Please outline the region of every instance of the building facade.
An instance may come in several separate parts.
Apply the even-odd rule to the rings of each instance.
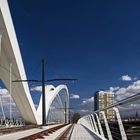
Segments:
[[[106,92],[102,90],[101,91],[97,91],[94,95],[94,111],[102,109],[114,103],[114,93],[110,92]],[[113,109],[109,109],[105,111],[105,116],[106,114],[107,119],[111,121],[115,119],[115,115]],[[103,118],[101,114],[99,114],[100,119],[102,120]]]

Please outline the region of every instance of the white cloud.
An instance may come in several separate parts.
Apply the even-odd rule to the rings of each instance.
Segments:
[[[123,75],[121,78],[122,81],[132,81],[132,78],[128,75]]]
[[[120,100],[125,98],[136,94],[140,92],[140,80],[133,82],[132,84],[127,87],[125,87],[119,88],[117,92],[115,92],[116,98],[116,100]]]
[[[80,99],[80,96],[76,94],[71,94],[70,97],[70,99]]]
[[[109,91],[114,92],[119,90],[121,88],[119,87],[111,87],[110,86]]]
[[[134,82],[133,83],[126,87],[120,87],[122,88],[118,87],[110,87],[108,91],[113,92],[115,95],[115,102],[116,102],[118,101],[134,95],[138,93],[140,93],[140,80]],[[140,104],[140,103],[139,99],[138,101],[136,101],[126,105],[119,106],[119,109],[124,111],[130,109],[134,109],[139,108]]]
[[[94,97],[89,97],[91,98],[87,98],[83,99],[82,104],[83,105],[89,104],[93,104],[94,102]]]
[[[31,89],[29,90],[33,91],[37,91],[41,92],[42,90],[42,86],[34,86],[36,87],[31,87]]]
[[[31,91],[35,91],[42,92],[42,86],[35,86],[30,88]],[[48,86],[49,85],[45,85],[45,89],[47,90]],[[53,88],[52,87],[52,89],[53,89]]]

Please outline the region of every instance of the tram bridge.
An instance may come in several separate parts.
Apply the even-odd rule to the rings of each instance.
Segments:
[[[140,99],[140,95],[139,93],[131,97],[125,99],[109,106],[101,110],[98,110],[79,119],[78,124],[73,125],[68,123],[69,110],[59,110],[56,108],[69,108],[69,93],[66,85],[59,85],[57,88],[49,84],[46,88],[46,116],[47,120],[46,124],[55,123],[55,125],[42,126],[42,97],[40,98],[39,107],[36,109],[30,94],[29,88],[27,82],[13,83],[12,84],[12,80],[18,80],[27,79],[19,47],[11,16],[7,0],[0,0],[0,77],[3,82],[14,100],[17,106],[21,113],[21,114],[25,121],[30,123],[34,126],[25,126],[16,124],[16,128],[12,126],[12,122],[5,122],[1,131],[0,140],[4,139],[8,140],[19,139],[23,140],[38,139],[42,138],[47,139],[52,139],[50,140],[57,139],[61,140],[68,139],[75,140],[79,139],[104,140],[108,139],[109,140],[117,139],[128,140],[126,132],[124,125],[128,122],[124,122],[122,121],[120,113],[118,109],[118,105],[126,104]],[[116,114],[116,121],[118,125],[119,137],[115,136],[114,138],[114,134],[111,130],[110,123],[106,118],[104,111],[110,108],[113,108]],[[102,124],[98,115],[100,113],[103,115],[104,123]],[[13,128],[4,127],[8,125]],[[11,92],[11,86],[12,88],[12,95]],[[104,124],[104,129],[102,128]]]

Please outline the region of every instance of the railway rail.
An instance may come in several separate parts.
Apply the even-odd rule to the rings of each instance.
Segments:
[[[63,124],[52,128],[47,129],[37,133],[35,133],[31,135],[18,139],[19,140],[35,140],[40,138],[43,139],[45,135],[46,136],[47,136],[52,133],[65,126],[69,124]]]
[[[62,134],[63,135],[61,135],[56,139],[59,140],[70,140],[70,139],[74,125],[75,124],[71,124]]]

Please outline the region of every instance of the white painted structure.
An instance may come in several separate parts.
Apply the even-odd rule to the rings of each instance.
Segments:
[[[84,116],[78,120],[78,124],[80,124],[84,126],[90,130],[95,134],[98,136],[100,136],[101,139],[106,139],[101,125],[99,118],[97,113],[93,112],[95,114],[97,123],[95,121],[94,116],[95,115],[91,114]],[[117,107],[113,107],[113,109],[115,112],[117,120],[119,127],[120,132],[122,140],[127,140],[127,138],[123,124],[121,118],[119,111]],[[107,134],[108,140],[113,140],[113,136],[111,132],[111,130],[109,126],[108,121],[107,119],[104,111],[100,111],[99,113],[101,113],[103,117],[104,122]],[[92,116],[93,120],[92,119],[88,119]],[[97,125],[98,123],[98,127],[97,129]],[[99,132],[98,130],[99,127]]]
[[[103,115],[103,117],[106,129],[108,137],[109,140],[113,140],[112,136],[108,122],[105,114],[104,111],[99,112]]]
[[[19,48],[19,46],[14,28],[10,12],[8,5],[7,0],[0,0],[0,78],[3,82],[9,91],[10,90],[9,73],[9,65],[12,64],[12,69],[11,80],[16,80],[27,79],[25,72],[23,63],[21,55]],[[22,117],[28,122],[36,124],[41,124],[42,122],[42,97],[40,100],[39,106],[37,110],[36,109],[34,105],[33,101],[31,97],[28,85],[26,82],[20,82],[18,83],[12,83],[12,97],[21,113]],[[67,88],[65,85],[61,85],[57,87],[56,88],[52,86],[47,86],[46,91],[46,117],[48,117],[50,107],[56,97],[58,97],[61,103],[60,107],[64,106],[63,105],[61,101],[61,96],[58,94],[63,90],[65,93],[65,98],[67,102],[67,106],[68,108],[69,100],[69,96]],[[66,111],[67,115],[68,117],[68,111],[67,113]]]
[[[93,121],[93,123],[95,127],[95,131],[99,134],[99,133],[96,123],[93,113],[92,115],[91,113],[91,117]]]
[[[48,123],[53,123],[55,121],[65,122],[65,114],[66,113],[66,118],[67,117],[66,119],[68,123],[68,115],[69,117],[68,113],[69,113],[68,109],[67,110],[65,113],[65,101],[66,101],[67,105],[66,103],[66,108],[67,108],[69,108],[69,96],[67,87],[64,85],[57,86],[56,89],[54,86],[50,85],[46,87],[46,117],[48,121]],[[38,108],[37,109],[37,114],[39,114],[39,118],[42,118],[42,96],[41,96]]]
[[[97,113],[94,112],[94,114],[95,114],[98,125],[100,131],[100,135],[103,137],[105,137],[103,131],[99,118]]]
[[[122,139],[123,140],[127,140],[127,138],[124,127],[122,121],[119,111],[117,107],[113,107],[114,110],[116,114],[116,117],[118,121],[120,131]]]
[[[100,140],[108,140],[104,136],[100,135],[98,132],[95,131],[95,128],[94,128],[95,126],[94,126],[94,122],[92,122],[92,120],[89,119],[90,116],[91,116],[91,114],[88,115],[86,116],[84,116],[78,120],[78,124],[79,124],[89,129],[95,135],[98,137],[98,139],[100,139]],[[94,127],[93,126],[94,126]]]

